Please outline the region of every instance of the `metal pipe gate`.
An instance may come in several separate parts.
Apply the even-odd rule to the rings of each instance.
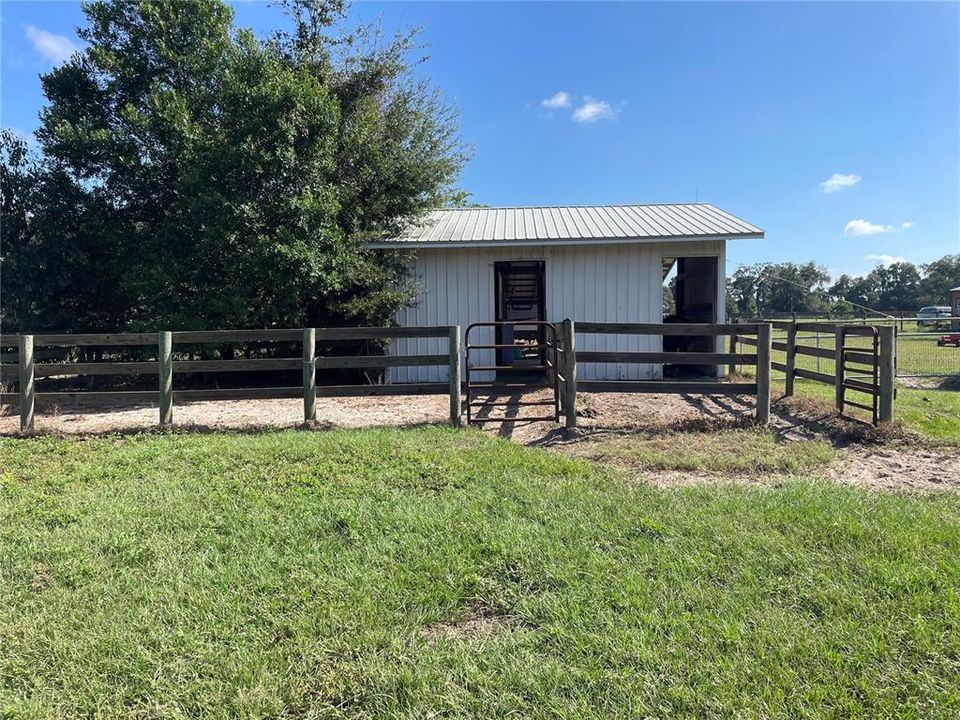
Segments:
[[[841,415],[846,405],[872,412],[872,424],[877,425],[879,421],[880,380],[879,376],[880,360],[880,342],[879,331],[876,326],[839,326],[837,337],[836,359],[837,365],[837,404]],[[846,339],[848,335],[871,338],[872,342],[869,352],[865,352],[868,348],[846,345]],[[849,400],[846,396],[847,391],[853,391],[869,395],[871,399],[871,404]],[[863,366],[870,367],[867,373]]]
[[[467,424],[487,422],[532,421],[559,421],[560,403],[560,385],[557,332],[555,325],[545,321],[517,320],[515,321],[478,322],[467,325],[464,338]],[[553,400],[535,401],[512,400],[502,401],[477,401],[477,390],[485,390],[488,396],[498,389],[510,389],[521,392],[550,386],[553,391]],[[483,407],[517,408],[524,406],[552,406],[554,412],[550,415],[527,417],[476,417],[474,410]],[[473,374],[478,372],[509,373],[546,373],[547,383],[535,383],[521,378],[516,382],[504,382],[497,378],[490,382],[475,382]],[[503,329],[508,328],[515,331],[517,327],[537,327],[537,342],[522,345],[498,341]],[[539,362],[532,365],[522,365],[504,362],[502,354],[506,352],[537,352]],[[478,328],[489,328],[496,330],[494,342],[485,344],[471,343],[471,332]],[[471,361],[471,351],[494,350],[495,359],[492,365],[474,365]]]

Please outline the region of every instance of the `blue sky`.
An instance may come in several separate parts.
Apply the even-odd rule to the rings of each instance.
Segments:
[[[731,262],[816,260],[834,272],[864,273],[877,263],[900,257],[921,263],[960,250],[960,5],[953,3],[685,3],[585,4],[563,3],[370,3],[354,6],[354,18],[380,19],[387,32],[419,25],[431,60],[422,68],[461,111],[462,135],[475,151],[460,183],[480,203],[500,205],[707,201],[765,228],[767,239],[731,243]],[[4,2],[2,6],[2,125],[27,133],[34,129],[43,100],[38,77],[77,43],[74,28],[84,21],[77,2]],[[278,11],[261,2],[236,3],[237,24],[265,32],[283,22]]]

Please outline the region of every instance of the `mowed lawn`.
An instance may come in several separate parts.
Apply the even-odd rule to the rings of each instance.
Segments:
[[[123,438],[0,440],[0,716],[21,718],[628,717],[956,717],[960,711],[960,499],[956,494],[914,495],[882,494],[800,478],[767,488],[712,485],[663,490],[625,481],[610,469],[462,430],[427,429],[141,436]]]

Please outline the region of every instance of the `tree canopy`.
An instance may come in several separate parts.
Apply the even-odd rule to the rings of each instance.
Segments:
[[[372,25],[339,34],[345,10],[338,0],[288,0],[282,5],[293,27],[264,38],[234,26],[231,8],[220,0],[143,0],[136,2],[97,0],[84,5],[87,24],[78,30],[86,49],[41,78],[47,102],[38,132],[39,157],[31,158],[23,142],[8,132],[3,135],[3,303],[0,314],[10,328],[99,330],[385,323],[409,299],[404,258],[366,250],[367,239],[394,232],[429,209],[459,196],[452,186],[465,160],[455,115],[430,83],[416,77],[417,47],[412,33],[385,40]]]
[[[880,311],[892,311],[915,310],[924,305],[949,305],[949,289],[960,286],[960,255],[947,255],[929,264],[917,266],[908,262],[900,262],[877,267],[863,277],[840,276],[829,289],[830,294],[845,298],[851,302]]]
[[[849,315],[858,310],[874,310],[882,312],[915,311],[924,305],[948,305],[949,289],[960,286],[960,255],[947,255],[931,263],[918,266],[908,262],[901,262],[875,268],[864,276],[841,275],[832,282],[828,271],[811,263],[765,263],[741,266],[727,279],[727,314],[733,317],[755,317],[778,313]]]
[[[785,263],[763,263],[752,265],[741,265],[728,280],[728,313],[733,316],[752,317],[774,312],[796,312],[801,313],[822,312],[825,303],[821,293],[831,278],[825,269],[810,262],[805,264]]]

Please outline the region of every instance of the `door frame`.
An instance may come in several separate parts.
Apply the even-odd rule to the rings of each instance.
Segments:
[[[517,260],[498,260],[493,262],[494,298],[494,322],[506,322],[503,311],[502,279],[504,272],[509,273],[511,266],[521,265],[528,267],[533,264],[536,268],[537,278],[538,315],[536,321],[546,322],[546,259],[519,259]],[[495,344],[503,344],[503,327],[498,325],[495,329]],[[541,345],[545,342],[545,328],[540,325],[538,339]],[[545,351],[541,348],[541,366],[545,357]],[[512,362],[506,363],[501,360],[497,363],[508,364],[513,364]]]

